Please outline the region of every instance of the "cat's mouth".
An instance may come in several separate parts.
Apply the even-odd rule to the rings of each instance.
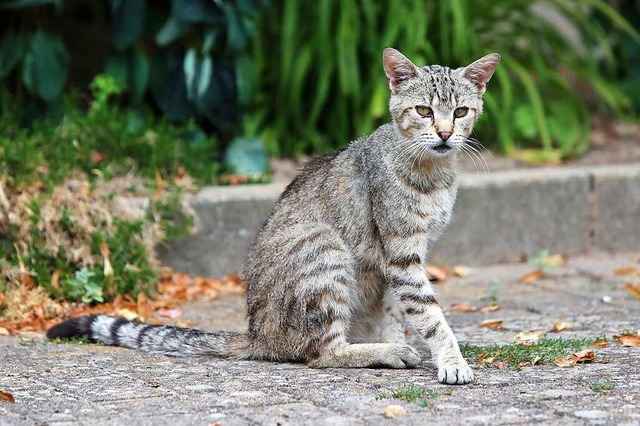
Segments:
[[[445,142],[444,141],[439,144],[432,147],[432,149],[438,153],[439,154],[443,154],[447,152],[453,148]]]

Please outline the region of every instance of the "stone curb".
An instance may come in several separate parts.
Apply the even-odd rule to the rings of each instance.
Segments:
[[[569,255],[586,253],[592,250],[623,251],[640,249],[640,164],[569,169],[529,169],[494,173],[490,175],[463,174],[460,178],[460,188],[453,221],[432,256],[434,261],[450,264],[460,263],[474,265],[518,260],[524,256],[537,254],[544,249]],[[177,270],[208,276],[218,276],[239,271],[246,252],[256,232],[266,218],[285,185],[271,184],[236,187],[208,187],[188,199],[196,214],[197,231],[167,247],[161,247],[158,252],[163,263]]]

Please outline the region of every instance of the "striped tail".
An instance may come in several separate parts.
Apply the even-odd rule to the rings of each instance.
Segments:
[[[46,335],[49,339],[62,338],[87,337],[93,341],[111,345],[124,347],[173,356],[207,355],[228,358],[244,359],[249,357],[247,335],[231,332],[220,332],[210,333],[199,330],[172,326],[156,325],[132,322],[123,318],[101,314],[81,316],[67,320],[49,329]]]

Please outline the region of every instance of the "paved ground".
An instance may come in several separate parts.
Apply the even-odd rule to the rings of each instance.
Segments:
[[[404,371],[327,369],[314,370],[298,365],[257,362],[232,362],[213,359],[171,358],[111,347],[48,343],[34,338],[0,337],[0,390],[8,391],[17,399],[15,404],[0,402],[0,425],[56,424],[201,425],[220,423],[226,425],[289,425],[312,424],[348,425],[381,424],[617,424],[640,425],[640,348],[627,348],[614,343],[608,348],[596,349],[598,362],[570,368],[551,366],[524,367],[520,372],[509,368],[477,367],[475,384],[453,388],[437,384],[433,367],[427,361],[420,369]],[[640,253],[614,255],[594,255],[571,259],[567,266],[553,268],[545,279],[531,284],[517,284],[518,278],[533,268],[525,264],[493,266],[477,269],[467,278],[454,278],[439,286],[443,307],[462,302],[481,306],[480,296],[493,296],[502,308],[492,313],[448,313],[449,321],[460,340],[476,344],[511,342],[518,331],[549,330],[554,320],[572,324],[570,329],[558,333],[557,337],[608,335],[640,328],[640,302],[623,289],[626,282],[640,282],[640,278],[614,276],[613,269],[623,266],[640,266]],[[186,320],[195,320],[202,329],[244,329],[242,298],[228,298],[206,303],[199,302],[184,306]],[[431,391],[453,390],[451,394],[433,398],[426,408],[403,400],[377,399],[381,394],[394,391],[404,384],[415,384]],[[403,406],[407,413],[391,420],[383,417],[384,408],[392,404]],[[503,319],[505,328],[495,331],[477,327],[486,318]],[[591,385],[605,382],[614,388],[605,393],[595,392]]]

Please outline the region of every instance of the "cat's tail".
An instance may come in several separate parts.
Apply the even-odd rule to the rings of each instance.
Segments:
[[[174,356],[207,355],[228,358],[245,359],[249,357],[249,347],[247,335],[233,332],[218,332],[210,333],[199,330],[172,326],[156,325],[132,322],[124,318],[100,314],[82,316],[70,319],[56,325],[47,331],[46,338],[69,338],[86,337],[93,341],[111,345],[137,349],[152,353],[157,353]]]

